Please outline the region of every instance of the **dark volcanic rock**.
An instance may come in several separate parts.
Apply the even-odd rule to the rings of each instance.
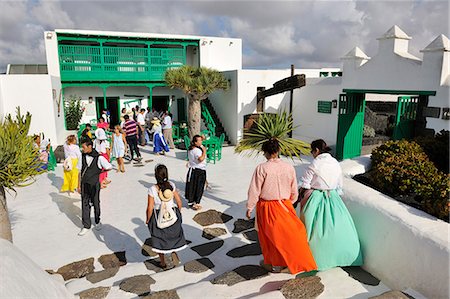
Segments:
[[[316,276],[310,276],[312,277],[298,278],[292,279],[288,281],[282,286],[280,290],[286,299],[300,299],[304,298],[307,299],[311,298],[315,298],[321,294],[324,290],[324,286],[321,282],[320,277]]]
[[[142,250],[141,251],[142,255],[146,256],[155,257],[159,255],[153,251],[151,245],[151,238],[147,238],[142,246]]]
[[[232,218],[232,216],[222,213],[218,211],[212,209],[207,211],[196,214],[193,219],[194,221],[203,226],[208,226],[215,223],[219,224],[229,222]]]
[[[155,280],[149,275],[138,275],[133,277],[125,279],[120,283],[119,288],[124,291],[136,294],[140,296],[144,296],[149,294],[150,292],[150,285],[155,283]]]
[[[258,235],[257,231],[253,229],[254,230],[246,231],[248,232],[243,232],[243,236],[247,239],[251,241],[259,242],[257,241],[259,241],[258,236]]]
[[[209,255],[218,249],[223,246],[224,242],[223,240],[219,240],[217,241],[211,242],[195,246],[191,247],[190,247],[193,251],[197,252],[200,256],[204,257]]]
[[[232,232],[234,233],[238,233],[246,230],[253,229],[255,221],[254,218],[249,220],[243,219],[239,219],[234,222],[234,228]]]
[[[98,260],[103,267],[104,269],[113,268],[119,267],[127,264],[126,256],[124,251],[122,252],[115,252],[111,254],[103,255],[98,259]]]
[[[248,256],[254,256],[261,255],[262,253],[259,243],[251,243],[253,244],[249,244],[230,250],[226,255],[234,258],[238,258]]]
[[[194,260],[186,263],[184,266],[184,271],[191,273],[201,273],[206,271],[215,267],[215,266],[211,261],[210,259],[206,258],[202,258],[200,259]]]
[[[57,273],[63,276],[64,280],[66,281],[73,278],[81,278],[94,271],[94,257],[71,263],[62,267],[58,269],[56,273]]]
[[[170,255],[166,255],[165,258],[165,260],[167,267],[166,269],[161,268],[160,265],[160,261],[159,257],[155,259],[151,259],[144,261],[144,263],[147,269],[151,271],[155,271],[156,273],[164,271],[169,270],[175,267],[175,266],[173,263],[173,261]]]
[[[349,267],[342,267],[343,270],[349,274],[349,276],[362,283],[368,285],[375,286],[379,285],[380,281],[380,280],[358,266],[353,266]]]
[[[144,297],[141,298],[143,299],[179,299],[179,297],[176,291],[177,290],[166,290],[162,291],[159,291],[151,294]]]
[[[377,296],[370,297],[370,299],[412,299],[410,298],[414,299],[414,298],[400,291],[389,291]]]
[[[78,294],[80,297],[80,299],[102,299],[106,298],[109,292],[111,287],[95,287],[97,288],[92,288],[81,292]]]
[[[264,276],[268,275],[268,271],[263,268],[259,266],[253,265],[245,265],[237,268],[229,272],[227,272],[215,278],[210,282],[213,284],[225,284],[231,286],[235,284],[243,281],[256,279]]]
[[[227,233],[226,229],[222,228],[206,228],[203,230],[202,237],[203,237],[209,240],[213,239],[216,237],[218,237],[226,234]]]
[[[116,268],[108,268],[104,270],[88,274],[87,276],[86,274],[86,279],[92,283],[96,283],[101,281],[112,277],[116,275],[119,270],[119,267],[114,267]]]

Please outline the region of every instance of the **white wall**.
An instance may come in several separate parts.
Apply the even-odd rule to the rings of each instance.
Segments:
[[[45,43],[46,58],[48,71],[48,74],[56,77],[60,77],[60,71],[59,60],[57,40],[57,36],[55,32],[51,31],[46,31],[43,36]]]
[[[22,114],[28,111],[32,114],[32,119],[30,129],[30,134],[44,133],[46,138],[50,138],[52,145],[55,146],[64,142],[66,132],[64,128],[64,122],[63,111],[62,107],[59,118],[57,115],[57,107],[56,102],[53,98],[53,94],[52,89],[54,88],[57,97],[59,92],[58,80],[48,75],[0,75],[0,82],[2,97],[2,103],[4,114],[10,113],[15,115],[16,107],[20,106]]]
[[[242,68],[242,39],[226,38],[209,37],[205,37],[200,40],[199,44],[200,56],[200,65],[206,67],[215,69],[220,71],[237,70]]]

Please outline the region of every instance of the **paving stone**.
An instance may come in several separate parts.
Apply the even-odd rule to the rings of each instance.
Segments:
[[[232,232],[235,233],[239,233],[246,230],[253,229],[254,227],[254,222],[255,224],[254,218],[249,220],[245,219],[239,219],[234,222],[234,228]]]
[[[216,223],[218,224],[225,223],[231,220],[233,217],[231,216],[215,210],[210,209],[210,210],[203,212],[197,213],[193,218],[194,221],[203,226],[208,226],[213,224]]]
[[[133,167],[142,167],[145,165],[141,163],[135,163],[137,164],[133,164]]]
[[[410,298],[414,299],[413,297],[404,293],[400,291],[389,291],[377,296],[370,297],[370,299],[412,299]]]
[[[320,277],[316,276],[310,276],[312,277],[298,278],[292,279],[288,281],[282,286],[280,290],[286,299],[290,299],[315,298],[321,294],[324,290],[324,286],[321,282]]]
[[[209,240],[213,239],[216,237],[218,237],[226,234],[227,233],[226,229],[222,228],[206,228],[203,230],[202,237],[203,237]]]
[[[258,235],[257,231],[253,229],[254,230],[246,231],[248,232],[243,232],[243,236],[247,239],[251,241],[258,242],[259,242]]]
[[[201,273],[206,271],[215,267],[215,266],[211,261],[210,259],[206,258],[200,258],[202,259],[197,259],[186,263],[184,266],[184,271],[191,273]]]
[[[111,254],[104,255],[100,256],[98,260],[103,267],[104,269],[113,268],[119,267],[127,264],[126,256],[124,251],[122,252],[115,252]]]
[[[141,251],[142,255],[146,256],[155,257],[159,255],[153,251],[151,245],[151,238],[147,238],[142,246],[142,250]]]
[[[102,299],[106,298],[109,292],[111,287],[95,287],[97,288],[92,288],[81,292],[78,294],[80,298],[81,299]]]
[[[144,297],[141,298],[143,299],[180,299],[180,298],[177,293],[176,290],[162,290],[164,291],[159,291],[151,294]]]
[[[96,283],[101,281],[115,276],[119,270],[119,267],[114,267],[116,268],[108,268],[104,270],[96,272],[91,273],[87,275],[86,274],[86,279],[92,283]]]
[[[192,243],[192,241],[186,239],[186,244],[188,245]]]
[[[144,161],[147,163],[149,163],[154,161],[154,159],[148,159]]]
[[[149,275],[138,275],[123,280],[120,284],[119,287],[123,291],[136,294],[140,296],[145,296],[149,294],[150,292],[150,285],[155,283],[155,280]]]
[[[94,271],[94,258],[92,257],[87,259],[71,263],[64,266],[58,269],[56,273],[57,273],[63,276],[64,280],[66,281],[73,278],[81,278]]]
[[[147,269],[151,271],[153,271],[157,273],[169,270],[175,267],[173,263],[173,261],[170,255],[169,256],[165,256],[165,260],[167,267],[166,269],[161,268],[160,265],[160,261],[159,257],[155,259],[151,259],[144,261],[144,263]]]
[[[259,243],[251,243],[253,244],[249,244],[233,249],[226,253],[226,255],[234,258],[238,258],[248,256],[254,256],[261,255],[262,253]]]
[[[54,272],[56,271],[49,269],[51,270],[45,270],[47,273],[53,275],[53,274],[57,274],[57,272]]]
[[[364,284],[368,285],[375,286],[379,285],[380,281],[380,280],[358,266],[352,266],[350,267],[342,267],[343,270],[349,274],[349,276],[358,281]]]
[[[218,249],[223,246],[224,242],[223,240],[219,240],[217,241],[211,242],[191,247],[189,248],[196,252],[202,257],[207,256],[211,254]]]
[[[244,265],[218,276],[211,281],[212,284],[225,284],[231,286],[240,282],[250,280],[257,279],[264,276],[268,275],[268,271],[261,267],[256,265]]]

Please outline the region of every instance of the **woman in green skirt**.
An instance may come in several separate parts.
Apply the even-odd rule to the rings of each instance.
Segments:
[[[311,142],[311,150],[314,160],[305,172],[300,180],[300,216],[305,225],[307,232],[310,247],[319,270],[324,270],[335,267],[344,266],[359,266],[363,264],[362,254],[357,232],[352,218],[340,196],[342,184],[342,171],[338,161],[329,154],[330,149],[322,139]]]

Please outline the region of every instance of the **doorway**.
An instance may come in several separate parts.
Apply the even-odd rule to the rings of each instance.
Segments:
[[[169,96],[152,96],[152,108],[159,112],[164,112],[168,110],[169,102]]]
[[[107,110],[108,110],[110,114],[110,118],[109,122],[110,126],[110,129],[113,129],[115,125],[119,124],[120,122],[119,101],[119,97],[106,97]],[[102,97],[96,97],[97,116],[97,120],[101,116],[102,112],[105,108],[104,102],[104,98]]]

